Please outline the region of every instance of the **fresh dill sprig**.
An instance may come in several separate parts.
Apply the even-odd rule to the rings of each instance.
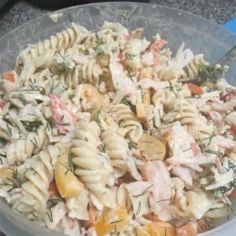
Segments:
[[[102,127],[102,119],[101,115],[102,117],[101,111],[102,113],[102,108],[101,106],[99,110],[97,110],[96,114],[95,119],[97,123],[100,127],[101,129]]]
[[[205,153],[214,154],[218,156],[221,156],[225,153],[222,153],[222,152],[209,149],[208,149],[204,151]]]
[[[12,132],[11,128],[8,123],[6,125],[7,129],[8,130],[6,130],[8,135],[11,136],[12,136]]]
[[[200,65],[198,69],[198,73],[200,78],[201,78],[207,82],[209,82],[216,83],[218,76],[224,72],[225,71],[224,67],[219,67],[215,65]]]
[[[30,139],[30,141],[34,146],[36,148],[40,147],[38,145],[37,138],[35,137],[32,138],[34,139]]]
[[[0,145],[5,145],[7,142],[4,138],[0,137]]]
[[[56,206],[58,202],[62,201],[62,199],[60,198],[52,198],[48,200],[47,203],[48,207],[51,208],[55,206],[55,204]]]
[[[32,121],[21,121],[25,128],[28,132],[37,131],[38,128],[43,125],[43,123],[38,117],[36,118]]]
[[[121,100],[121,104],[122,103],[130,107],[132,106],[132,103],[128,100],[126,99],[128,98],[124,98]]]
[[[135,142],[131,141],[128,143],[129,149],[135,148],[136,149],[137,148],[137,144]]]
[[[52,221],[53,223],[53,217],[52,212],[50,207],[49,210],[47,212],[48,217],[51,223]]]
[[[116,220],[109,223],[110,224],[116,224],[121,222],[125,220],[123,219],[118,219],[120,220]]]
[[[168,80],[169,86],[165,88],[167,88],[172,92],[174,93],[175,97],[177,97],[176,90],[175,92],[176,86],[174,85],[169,81]]]
[[[7,181],[0,184],[2,186],[11,186],[11,188],[7,191],[11,191],[12,189],[21,187],[21,185],[27,180],[25,179],[19,175],[18,170],[16,169],[11,169],[12,171],[11,177],[7,177],[6,180]]]
[[[128,60],[133,60],[134,56],[135,57],[137,56],[134,54],[129,53],[125,53],[125,55],[124,55],[127,61]]]
[[[139,214],[141,210],[141,200],[138,205],[137,212],[136,210],[135,216],[139,215]]]
[[[65,163],[59,162],[66,170],[64,174],[66,175],[69,171],[70,172],[74,174],[75,171],[73,161],[73,155],[74,154],[70,153],[68,155],[68,167]]]
[[[98,47],[103,44],[106,43],[100,38],[99,37],[97,33],[95,33],[96,43],[95,47],[92,48],[96,51],[97,51]]]
[[[131,196],[137,198],[147,193],[149,189],[153,187],[153,184],[150,185],[150,186],[145,189],[142,193],[135,195],[133,195]]]

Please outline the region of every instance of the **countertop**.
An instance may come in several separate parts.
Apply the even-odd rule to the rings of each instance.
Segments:
[[[167,6],[189,11],[196,15],[200,15],[212,21],[222,24],[236,16],[236,0],[151,0],[151,2]],[[3,9],[0,10],[0,37],[20,25],[30,20],[40,16],[50,11],[33,5],[28,2],[24,1],[18,1],[12,0],[7,4],[5,5]],[[5,234],[0,233],[0,236],[2,236]]]
[[[150,0],[158,4],[181,9],[189,11],[196,15],[200,15],[211,20],[221,24],[234,17],[236,17],[236,0]],[[0,37],[16,27],[30,20],[45,14],[49,10],[41,9],[36,6],[32,5],[28,2],[24,1],[19,1],[11,0],[0,12]]]

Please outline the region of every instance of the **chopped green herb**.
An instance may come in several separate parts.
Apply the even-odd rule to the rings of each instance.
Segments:
[[[3,138],[1,136],[0,138],[0,145],[5,145],[7,141]]]
[[[30,141],[34,146],[36,148],[38,148],[38,144],[36,136],[35,138],[34,136],[32,140],[31,138]]]
[[[170,201],[170,199],[163,199],[158,201],[155,203],[165,202],[166,201]]]
[[[108,224],[116,224],[121,222],[125,220],[123,219],[118,219],[120,220],[113,221]]]
[[[101,115],[102,107],[99,107],[101,108],[97,111],[95,119],[98,124],[100,127],[101,129],[102,127],[102,119]]]
[[[219,151],[211,150],[209,149],[204,151],[207,153],[214,154],[218,156],[223,156],[221,155],[225,154]]]
[[[218,67],[214,65],[213,66],[211,65],[200,65],[198,69],[198,73],[200,78],[201,78],[207,82],[210,82],[215,83],[217,80],[218,76],[222,74],[225,70],[223,67]]]
[[[49,208],[49,212],[48,210],[47,214],[50,221],[51,222],[53,222],[53,218],[51,208]]]
[[[51,208],[55,206],[55,204],[56,206],[58,202],[59,202],[63,200],[60,198],[51,198],[53,199],[49,199],[47,202],[48,207]]]
[[[22,125],[23,124],[25,128],[28,132],[37,131],[38,128],[43,125],[43,122],[38,118],[37,118],[32,121],[22,121]]]
[[[128,143],[129,149],[135,148],[136,149],[137,148],[137,144],[135,142],[131,141]]]
[[[134,56],[135,57],[137,56],[135,54],[125,53],[125,56],[126,60],[133,60]]]
[[[132,103],[128,100],[126,99],[128,98],[124,98],[121,100],[121,104],[122,103],[130,107],[132,106]]]
[[[73,154],[71,153],[69,153],[68,158],[68,165],[67,167],[64,163],[60,162],[59,162],[66,170],[64,174],[66,175],[68,172],[72,172],[74,174],[75,169],[74,171],[73,156]]]
[[[105,154],[106,150],[106,146],[103,144],[102,144],[99,146],[103,153],[104,152]]]
[[[22,101],[25,106],[27,103],[27,101],[25,95],[23,93],[19,93],[19,97]]]
[[[176,86],[175,85],[171,85],[173,84],[169,81],[168,80],[169,86],[165,88],[167,88],[172,92],[174,93],[175,97],[177,97],[176,91],[175,90]]]
[[[7,128],[7,132],[9,136],[12,136],[12,132],[11,128],[7,122],[6,126]]]
[[[185,152],[186,152],[192,149],[192,147],[188,148],[182,151]]]
[[[145,189],[142,193],[135,195],[131,195],[136,198],[137,198],[147,193],[149,189],[153,187],[153,184],[151,185]]]
[[[141,210],[141,202],[140,200],[136,213],[135,214],[136,216],[139,215],[139,214]]]
[[[99,37],[97,33],[95,33],[96,43],[96,45],[93,49],[96,51],[100,45],[104,44],[105,42],[100,38]]]
[[[7,153],[5,152],[0,152],[0,157],[5,158],[7,157]]]

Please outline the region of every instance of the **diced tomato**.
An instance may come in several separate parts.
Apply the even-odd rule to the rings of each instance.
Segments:
[[[192,153],[193,151],[194,156],[199,156],[197,155],[201,154],[201,150],[198,144],[196,143],[191,143]]]
[[[187,224],[177,228],[176,229],[177,236],[196,236],[197,234],[197,223],[189,223]]]
[[[17,75],[15,71],[7,71],[3,73],[3,79],[13,83],[17,82],[16,81]]]
[[[56,197],[55,196],[59,197],[60,195],[55,181],[54,180],[50,183],[49,188],[49,198],[54,197],[52,196]]]
[[[203,94],[204,91],[203,90],[200,86],[190,83],[189,82],[188,87],[192,94],[197,95],[199,95]]]

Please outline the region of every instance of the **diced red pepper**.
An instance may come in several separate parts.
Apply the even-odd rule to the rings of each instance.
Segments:
[[[203,94],[204,91],[203,90],[200,86],[190,83],[189,82],[188,87],[192,94],[197,95],[199,95]]]
[[[3,79],[10,82],[15,83],[16,83],[16,81],[17,75],[15,71],[7,71],[3,73]]]

